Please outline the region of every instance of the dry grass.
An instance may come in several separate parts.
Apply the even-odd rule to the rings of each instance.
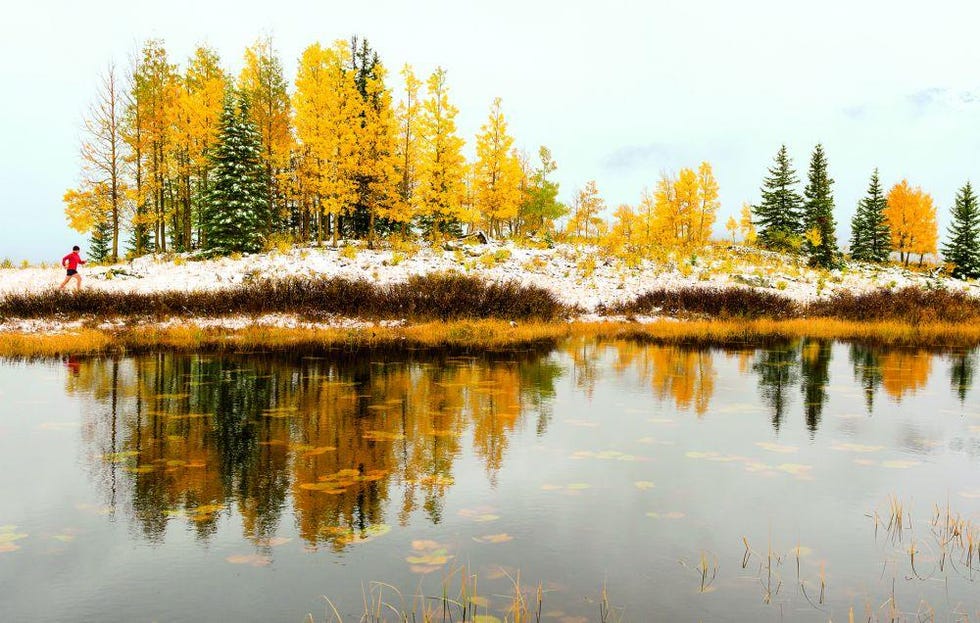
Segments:
[[[936,323],[916,326],[898,322],[858,322],[828,319],[682,321],[663,320],[645,324],[624,322],[534,322],[513,324],[498,320],[471,320],[420,323],[396,327],[366,326],[351,328],[294,328],[256,326],[239,329],[202,328],[190,322],[168,326],[135,326],[104,330],[88,328],[52,333],[0,331],[0,356],[29,357],[116,352],[142,352],[160,349],[184,351],[233,351],[258,349],[275,350],[341,348],[442,348],[488,350],[553,345],[566,338],[626,339],[664,343],[744,346],[802,337],[825,338],[893,346],[936,348],[972,347],[980,344],[980,325]]]
[[[243,314],[291,313],[307,317],[330,315],[376,319],[406,318],[417,321],[471,318],[529,319],[550,320],[566,314],[569,310],[548,290],[512,282],[497,283],[455,273],[415,276],[402,283],[379,285],[366,280],[295,278],[258,281],[216,291],[172,291],[152,293],[112,292],[86,288],[76,294],[54,291],[9,295],[0,300],[0,317],[35,318],[91,316],[101,318],[196,316],[210,317]]]

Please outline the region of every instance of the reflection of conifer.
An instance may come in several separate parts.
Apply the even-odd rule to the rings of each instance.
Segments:
[[[883,377],[878,354],[869,347],[859,344],[851,344],[849,358],[852,364],[854,378],[860,385],[864,393],[867,413],[872,414],[874,397],[878,388],[882,385]]]
[[[826,387],[829,380],[829,366],[833,347],[828,339],[803,339],[801,364],[800,369],[802,394],[803,392],[806,424],[812,435],[817,431],[822,414],[823,407],[827,399]]]
[[[790,389],[796,385],[799,376],[798,369],[799,364],[797,343],[791,341],[769,347],[758,352],[756,361],[751,368],[757,373],[760,392],[763,399],[772,411],[772,423],[777,432],[781,426],[788,404],[791,399]]]
[[[951,387],[956,393],[962,404],[971,388],[976,368],[976,354],[972,352],[966,352],[953,355],[950,369],[951,379]]]

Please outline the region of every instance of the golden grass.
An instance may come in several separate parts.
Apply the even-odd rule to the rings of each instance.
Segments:
[[[275,350],[333,348],[445,347],[484,350],[555,344],[566,338],[627,339],[665,343],[679,343],[699,345],[751,345],[776,340],[805,337],[867,342],[890,346],[911,346],[940,349],[980,346],[980,325],[942,323],[914,325],[894,321],[864,322],[817,318],[777,320],[708,320],[690,321],[660,320],[644,324],[632,322],[531,322],[514,325],[501,320],[483,320],[421,323],[398,327],[367,326],[354,328],[288,328],[260,326],[237,329],[203,328],[188,322],[173,326],[138,326],[104,330],[88,328],[47,333],[0,332],[0,357],[32,357],[143,351],[164,349],[186,351],[271,349]]]

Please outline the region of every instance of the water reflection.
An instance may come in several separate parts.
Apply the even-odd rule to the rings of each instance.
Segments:
[[[503,358],[391,355],[380,353],[358,356],[331,353],[329,357],[211,356],[161,354],[133,359],[87,360],[66,380],[69,392],[88,392],[100,405],[86,414],[82,434],[92,450],[90,468],[104,486],[109,507],[126,504],[147,539],[161,540],[169,521],[180,518],[189,522],[202,540],[212,535],[221,516],[233,505],[243,519],[245,536],[260,545],[275,534],[290,497],[301,535],[312,548],[325,543],[339,549],[353,540],[367,538],[384,523],[382,508],[391,496],[392,484],[400,485],[399,521],[405,523],[412,512],[420,508],[433,524],[441,521],[441,495],[453,481],[453,468],[468,430],[473,448],[492,482],[508,446],[508,431],[530,417],[540,435],[545,433],[551,414],[549,400],[562,369],[541,353],[512,353]]]
[[[835,344],[824,339],[787,340],[759,349],[703,349],[582,339],[569,341],[556,352],[515,352],[475,357],[421,352],[301,355],[154,355],[145,357],[74,360],[66,381],[68,391],[92,397],[96,407],[85,411],[82,433],[90,472],[99,483],[108,507],[128,514],[148,541],[162,541],[171,522],[184,522],[204,541],[212,538],[222,517],[234,512],[241,516],[244,536],[260,548],[268,547],[289,512],[308,547],[339,550],[383,533],[391,521],[406,526],[417,512],[433,525],[444,521],[443,497],[453,485],[459,457],[472,451],[491,486],[495,484],[515,431],[529,429],[542,438],[548,434],[557,382],[566,377],[587,403],[606,375],[633,381],[655,401],[710,419],[719,366],[735,364],[743,377],[752,379],[776,433],[793,417],[800,417],[811,437],[818,435],[828,401]],[[869,415],[881,393],[894,402],[925,387],[936,356],[920,350],[890,350],[853,344],[835,349],[846,356]],[[950,354],[951,389],[962,402],[972,386],[976,352]]]

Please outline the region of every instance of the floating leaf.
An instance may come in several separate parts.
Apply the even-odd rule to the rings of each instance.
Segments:
[[[769,442],[756,442],[755,445],[761,448],[772,452],[788,454],[797,452],[798,448],[794,446],[783,445],[781,444]]]
[[[239,564],[248,565],[256,567],[263,567],[271,564],[272,560],[269,556],[258,554],[245,554],[243,555],[232,555],[227,557],[226,561],[232,564]]]
[[[155,467],[151,465],[144,465],[136,467],[128,467],[124,470],[131,473],[142,474],[149,473],[155,471]]]
[[[778,470],[795,476],[797,477],[806,479],[811,477],[812,466],[792,463],[784,463],[777,466]]]
[[[647,490],[652,488],[656,485],[650,481],[634,481],[634,486],[638,489],[643,490]]]
[[[860,453],[867,453],[879,451],[883,449],[883,446],[875,445],[868,445],[852,443],[836,443],[831,445],[831,449],[835,450]]]
[[[445,487],[452,486],[455,482],[454,477],[438,474],[433,475],[428,475],[409,482],[413,482],[425,485],[440,487]]]
[[[306,457],[319,456],[331,451],[334,451],[338,448],[331,446],[320,446],[311,448],[305,451],[302,456]]]
[[[590,421],[575,419],[568,419],[564,421],[573,426],[593,428],[599,426],[599,423]]]
[[[805,557],[812,554],[812,549],[806,546],[799,545],[789,550],[798,557]]]
[[[55,535],[52,535],[51,538],[60,542],[66,543],[74,541],[76,537],[72,534],[59,534]]]
[[[681,512],[677,511],[671,511],[666,513],[652,512],[647,512],[645,516],[655,519],[663,519],[674,520],[684,518],[685,514]]]
[[[495,616],[489,615],[475,615],[473,619],[473,623],[501,623],[501,619]]]
[[[492,507],[484,506],[468,509],[461,509],[458,513],[459,516],[481,523],[494,521],[500,518],[500,515],[494,514],[494,510]]]
[[[640,460],[649,460],[644,458],[639,458],[633,455],[613,450],[606,450],[601,452],[583,451],[577,451],[570,457],[573,459],[594,458],[604,460],[615,460],[627,462],[632,462]]]
[[[363,439],[373,441],[396,441],[405,439],[406,437],[403,433],[375,430],[364,431],[366,432],[362,436]]]
[[[877,464],[877,461],[870,459],[853,459],[853,463],[864,466],[875,465]]]
[[[440,543],[430,540],[412,540],[412,549],[415,553],[404,559],[412,566],[411,570],[416,573],[429,573],[434,570],[433,567],[437,569],[449,562],[454,556],[448,553],[448,549]]]
[[[882,461],[881,466],[886,468],[895,469],[907,469],[921,464],[921,462],[916,460],[889,460],[887,461]]]
[[[494,544],[507,542],[513,540],[513,537],[505,533],[486,535],[480,537],[473,537],[473,540],[479,543],[490,543]]]
[[[578,491],[583,490],[590,489],[592,485],[585,483],[574,483],[567,485],[566,489],[573,491]]]
[[[139,455],[139,451],[131,450],[127,451],[123,451],[103,454],[101,458],[105,461],[111,463],[121,463],[131,458]]]

